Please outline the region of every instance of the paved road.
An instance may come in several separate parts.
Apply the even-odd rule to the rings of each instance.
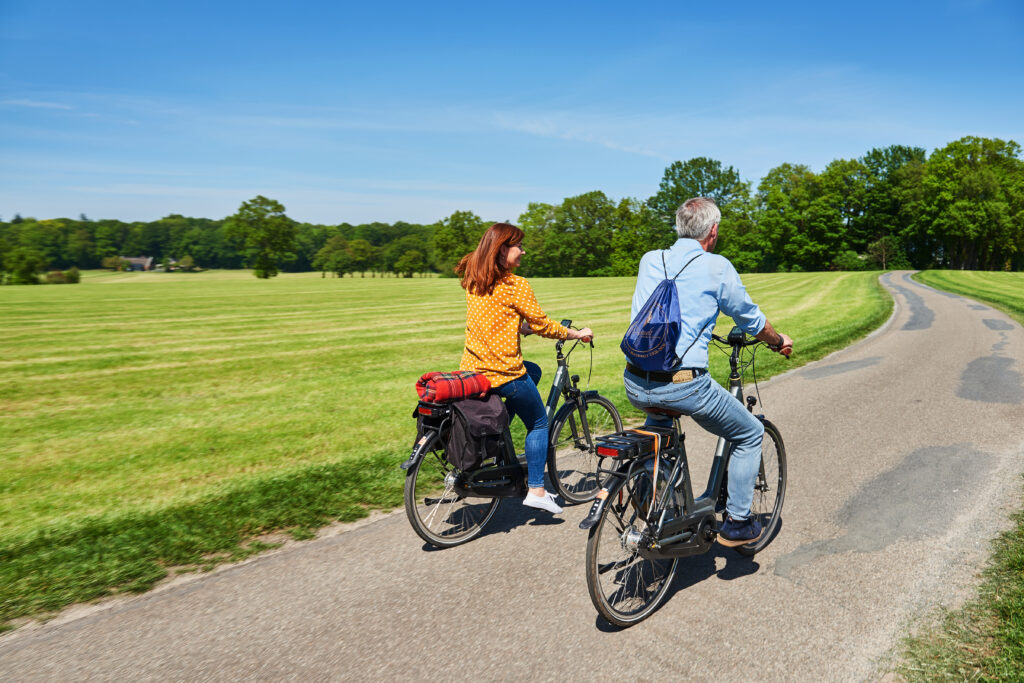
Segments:
[[[650,679],[663,676],[718,680],[736,676],[768,680],[859,680],[878,677],[889,653],[916,616],[964,597],[987,554],[987,540],[1006,524],[1007,513],[1019,503],[1024,456],[1024,330],[990,307],[923,287],[901,272],[882,278],[899,305],[888,325],[861,343],[761,386],[765,412],[781,428],[789,453],[789,483],[782,531],[771,546],[752,560],[725,549],[685,561],[667,605],[632,630],[617,631],[599,621],[587,595],[583,570],[585,535],[575,527],[586,510],[571,507],[561,520],[504,503],[490,533],[464,546],[434,553],[423,548],[400,510],[343,533],[299,544],[211,574],[0,638],[0,680],[193,680],[286,679],[343,680]],[[693,427],[687,437],[691,453],[709,453],[713,445]],[[699,458],[691,469],[698,478],[708,462]]]

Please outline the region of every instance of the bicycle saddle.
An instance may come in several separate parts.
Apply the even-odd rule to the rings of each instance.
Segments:
[[[674,419],[686,415],[683,412],[669,408],[657,406],[649,406],[642,409],[646,414],[657,416],[669,417]]]

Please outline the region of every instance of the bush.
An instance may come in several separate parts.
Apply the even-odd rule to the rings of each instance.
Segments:
[[[71,284],[76,284],[80,282],[80,272],[78,268],[73,266],[68,270],[64,272],[65,282]]]
[[[46,274],[46,282],[49,284],[62,284],[66,283],[66,278],[64,272],[59,270],[49,272]]]
[[[854,271],[868,270],[870,266],[866,258],[859,255],[850,249],[841,253],[832,260],[832,270]]]
[[[101,264],[104,269],[109,269],[115,271],[125,271],[129,262],[124,260],[119,256],[107,256],[102,259]]]

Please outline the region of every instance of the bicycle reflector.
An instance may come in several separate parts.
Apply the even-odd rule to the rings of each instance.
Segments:
[[[451,410],[451,406],[448,404],[435,404],[421,401],[418,404],[416,412],[420,415],[433,418],[442,418],[448,416]]]
[[[651,434],[643,434],[631,429],[604,436],[597,437],[597,452],[599,456],[614,458],[632,458],[644,456],[653,452],[655,445],[655,436]],[[675,446],[675,430],[668,428],[645,426],[642,431],[651,432],[657,432],[661,439],[662,451]]]

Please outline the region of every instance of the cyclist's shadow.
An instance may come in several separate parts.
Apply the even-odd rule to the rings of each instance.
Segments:
[[[502,499],[501,504],[493,517],[488,523],[477,539],[500,533],[509,533],[514,529],[525,525],[534,526],[555,526],[563,524],[567,521],[560,516],[556,516],[546,511],[533,508],[523,505],[521,496]],[[441,550],[428,543],[424,543],[422,549],[427,552]]]
[[[672,584],[660,606],[651,616],[656,613],[673,600],[675,594],[714,576],[722,580],[729,581],[756,573],[760,569],[760,565],[756,560],[756,555],[752,557],[743,555],[733,549],[714,543],[708,551],[702,554],[680,558],[680,563]],[[598,615],[595,626],[602,632],[617,632],[625,629],[609,623]],[[773,538],[781,532],[783,523],[781,518],[773,533]],[[726,563],[722,569],[717,569],[717,558],[724,558]]]

